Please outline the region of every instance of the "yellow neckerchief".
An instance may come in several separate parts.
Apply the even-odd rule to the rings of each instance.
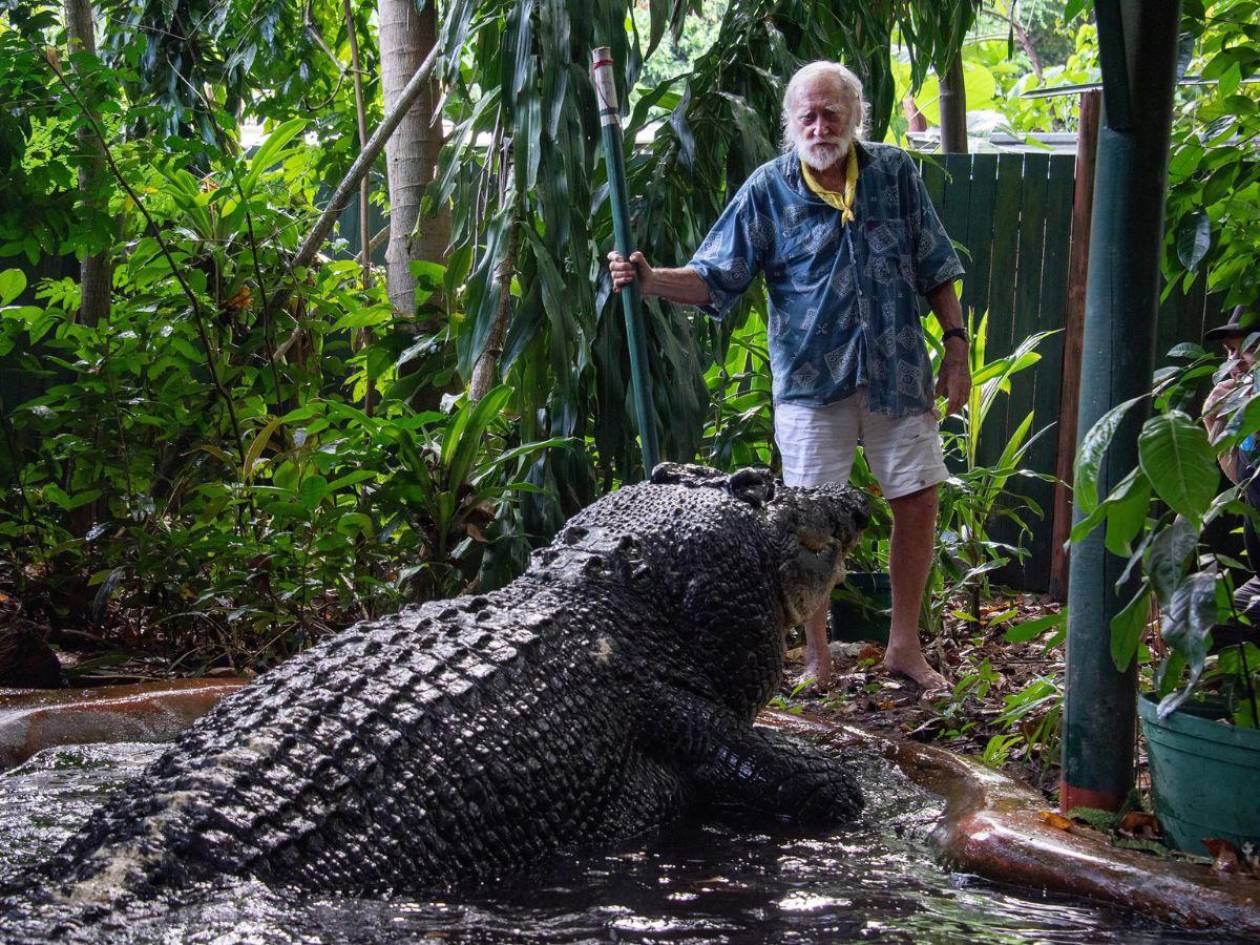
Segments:
[[[826,203],[841,211],[841,224],[855,220],[854,208],[859,170],[856,148],[851,143],[848,151],[843,194],[825,188],[814,176],[805,162],[801,162],[802,176],[811,190]]]

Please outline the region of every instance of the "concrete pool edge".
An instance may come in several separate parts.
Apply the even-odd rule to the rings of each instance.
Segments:
[[[1115,905],[1164,922],[1192,928],[1217,929],[1235,936],[1260,938],[1260,881],[1214,873],[1209,868],[1191,863],[1156,859],[1153,855],[1115,847],[1084,834],[1051,826],[1040,817],[1049,807],[1042,795],[1023,783],[966,758],[929,745],[870,733],[857,728],[777,711],[765,711],[759,720],[783,731],[825,735],[841,744],[860,745],[889,759],[914,782],[944,799],[946,807],[930,836],[943,865],[996,882]]]

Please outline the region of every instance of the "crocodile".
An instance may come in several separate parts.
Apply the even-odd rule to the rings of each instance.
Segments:
[[[856,816],[863,802],[855,779],[837,758],[752,724],[782,679],[785,630],[822,605],[869,515],[863,496],[846,486],[789,489],[758,468],[726,475],[701,467],[663,463],[648,482],[616,490],[573,517],[516,581],[497,591],[407,607],[394,616],[362,622],[287,661],[225,699],[182,734],[168,751],[95,813],[26,883],[59,901],[103,910],[216,876],[231,875],[305,889],[374,894],[485,881],[566,850],[618,843],[661,827],[692,805],[706,804],[808,824],[839,824]]]

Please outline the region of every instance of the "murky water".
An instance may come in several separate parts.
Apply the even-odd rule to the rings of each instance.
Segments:
[[[1230,941],[1218,934],[1167,931],[1116,911],[1032,897],[937,868],[921,839],[940,810],[939,803],[881,763],[873,761],[861,774],[869,805],[859,824],[834,835],[806,838],[780,830],[721,824],[683,825],[634,848],[563,860],[524,879],[432,899],[369,900],[276,893],[256,883],[233,882],[198,890],[177,907],[133,909],[123,930],[112,930],[103,938],[109,942],[292,945],[311,943],[469,943],[503,945],[543,943],[907,943],[1201,943]],[[124,744],[47,750],[0,779],[0,884],[12,880],[59,845],[109,792],[159,755],[163,746]]]

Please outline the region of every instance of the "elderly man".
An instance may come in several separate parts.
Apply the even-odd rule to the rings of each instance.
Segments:
[[[918,637],[918,618],[933,553],[938,484],[949,476],[943,461],[933,394],[947,397],[950,413],[961,408],[970,391],[966,336],[953,283],[964,273],[909,156],[895,147],[857,141],[866,115],[860,80],[844,66],[824,61],[803,66],[788,83],[783,102],[785,153],[754,172],[735,195],[688,265],[674,269],[654,268],[636,251],[628,262],[614,252],[608,256],[615,289],[637,280],[642,292],[724,316],[760,272],[765,277],[770,303],[769,335],[777,439],[787,484],[807,486],[848,479],[859,440],[894,516],[889,560],[894,604],[884,667],[928,689],[946,682],[925,660]],[[831,673],[826,606],[806,624],[806,675],[825,688]],[[946,331],[943,364],[935,386],[916,302],[922,293]]]

